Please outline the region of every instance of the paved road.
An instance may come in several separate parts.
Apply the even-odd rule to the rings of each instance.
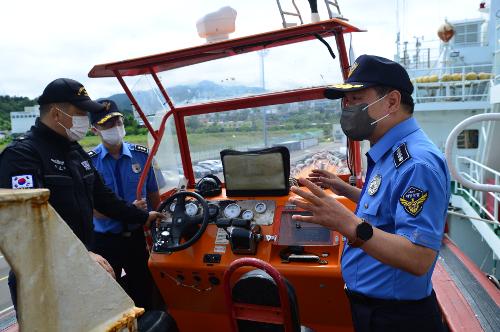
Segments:
[[[10,295],[8,287],[7,278],[9,269],[10,269],[2,253],[0,251],[0,312],[9,307],[12,306]]]

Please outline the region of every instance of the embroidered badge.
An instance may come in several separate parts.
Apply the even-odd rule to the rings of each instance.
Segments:
[[[84,169],[88,171],[92,169],[90,165],[89,161],[85,160],[86,161],[82,161],[81,164],[84,168]]]
[[[29,174],[24,174],[26,175],[19,175],[11,177],[12,187],[12,189],[25,189],[34,188],[33,176]]]
[[[406,212],[415,217],[420,213],[423,207],[424,202],[428,199],[428,192],[424,192],[424,191],[416,187],[410,186],[406,191],[400,198],[399,200],[401,204],[404,208]]]
[[[148,148],[144,147],[146,146],[139,145],[135,144],[137,145],[134,145],[134,150],[137,151],[145,153],[149,153]]]
[[[91,150],[87,152],[89,157],[92,158],[98,154],[93,150]]]
[[[50,160],[51,160],[53,164],[56,169],[62,171],[66,170],[65,162],[61,160],[51,158]]]
[[[132,165],[132,170],[134,173],[138,173],[141,172],[142,169],[140,164],[139,163],[135,163],[133,164]]]
[[[399,145],[397,149],[393,152],[393,156],[394,162],[396,168],[400,167],[403,163],[411,158],[411,156],[408,151],[406,143],[401,143],[403,144]]]
[[[380,186],[382,178],[380,174],[377,174],[370,182],[368,187],[368,191],[369,195],[374,195],[378,190]]]
[[[77,93],[78,96],[88,96],[88,94],[85,88],[83,86],[81,87],[80,87]]]
[[[356,62],[350,67],[349,72],[347,77],[349,78],[356,69],[357,68],[359,64]]]

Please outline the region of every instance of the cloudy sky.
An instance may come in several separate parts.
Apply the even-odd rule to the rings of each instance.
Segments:
[[[48,82],[59,77],[70,77],[83,82],[92,98],[103,97],[123,91],[115,79],[91,79],[87,77],[89,70],[96,64],[111,62],[198,45],[206,42],[197,35],[196,22],[201,16],[225,6],[230,6],[237,10],[236,31],[230,36],[237,37],[281,28],[281,20],[275,0],[195,0],[191,1],[155,0],[134,1],[90,0],[79,2],[56,0],[20,0],[2,2],[0,17],[0,95],[6,94],[34,98],[38,96]],[[436,40],[436,29],[443,23],[445,18],[452,20],[476,18],[480,16],[477,10],[480,0],[339,0],[342,12],[349,22],[369,31],[352,35],[355,54],[370,53],[392,58],[396,52],[395,42],[397,30],[401,30],[402,38],[413,45],[415,36],[424,36],[424,40]],[[280,59],[283,55],[270,55],[266,61],[266,70],[276,64],[273,75],[267,75],[268,85],[277,87],[289,78],[285,74],[287,67]],[[307,77],[306,70],[313,70],[314,62],[305,57],[300,60],[301,65],[293,69],[294,79]],[[166,84],[194,82],[201,77],[193,77],[188,70],[173,76],[173,81]],[[308,4],[306,0],[295,0],[301,9],[305,21],[309,22]],[[319,0],[320,17],[327,18],[324,2]],[[247,58],[255,63],[253,72],[258,72],[258,59]],[[320,74],[323,80],[331,80],[329,76]],[[291,0],[280,0],[285,7]],[[210,71],[210,64],[203,69]],[[253,82],[242,78],[241,82]],[[207,74],[208,79],[214,78]]]

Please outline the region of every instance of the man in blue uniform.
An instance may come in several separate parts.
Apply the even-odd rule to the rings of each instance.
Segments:
[[[148,156],[148,149],[140,145],[123,142],[125,134],[123,116],[119,111],[115,103],[110,100],[103,100],[99,102],[104,106],[103,111],[91,114],[92,131],[101,138],[102,143],[88,153],[93,164],[101,175],[106,185],[110,188],[121,198],[145,210],[155,210],[160,202],[160,196],[153,169],[149,169],[140,200],[136,200],[136,189]],[[152,309],[152,296],[154,284],[147,266],[149,255],[147,251],[143,230],[140,224],[126,224],[119,220],[109,218],[94,211],[94,241],[93,250],[107,259],[113,268],[119,282],[133,300],[137,306]],[[120,278],[123,268],[126,275]]]
[[[366,155],[368,165],[365,184],[362,190],[348,185],[333,174],[322,170],[314,170],[310,175],[310,181],[304,178],[300,180],[311,192],[295,187],[291,190],[299,196],[291,199],[297,206],[312,212],[312,216],[294,216],[295,220],[316,223],[337,231],[348,239],[342,257],[342,272],[351,306],[353,322],[356,331],[442,331],[443,327],[431,280],[443,235],[446,211],[450,195],[450,178],[445,159],[442,154],[419,127],[412,115],[414,107],[412,97],[413,87],[405,69],[395,62],[377,56],[361,55],[354,64],[345,83],[331,86],[325,90],[325,97],[332,99],[343,98],[344,104],[341,116],[341,125],[345,135],[354,140],[370,140],[371,148]],[[358,203],[354,214],[316,185],[330,188],[336,193],[345,196]]]

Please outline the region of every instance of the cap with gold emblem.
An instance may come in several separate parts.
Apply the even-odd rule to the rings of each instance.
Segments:
[[[404,94],[411,95],[413,91],[413,86],[407,72],[404,67],[397,63],[388,59],[382,57],[364,54],[358,57],[351,67],[347,78],[344,83],[329,86],[325,89],[324,96],[329,99],[338,99],[344,97],[345,92],[357,91],[375,86],[382,86],[394,88]]]
[[[89,96],[84,86],[77,81],[67,78],[60,78],[53,81],[47,85],[42,94],[38,99],[38,105],[44,105],[54,103],[69,103],[84,111],[91,113],[98,112],[104,108],[103,105],[93,101]]]
[[[102,111],[95,113],[91,114],[90,119],[92,125],[101,125],[108,121],[108,120],[117,116],[123,116],[123,115],[119,110],[116,104],[113,100],[107,99],[103,100],[99,100],[98,103],[102,104],[104,107]]]

